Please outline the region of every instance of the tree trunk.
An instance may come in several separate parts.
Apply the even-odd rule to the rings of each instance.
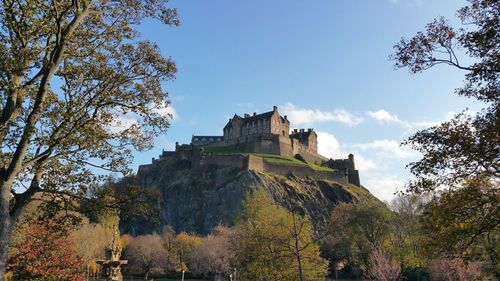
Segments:
[[[297,233],[297,228],[294,214],[292,214],[293,223],[294,231],[294,242],[295,252],[298,264],[298,268],[300,281],[304,281],[304,277],[303,275],[301,255],[299,245],[299,237],[300,233]]]
[[[298,264],[298,268],[300,281],[304,281],[303,271],[302,269],[302,265],[301,254],[298,247],[298,239],[296,239],[295,243],[296,251],[296,255]]]
[[[10,213],[9,200],[10,202],[10,186],[6,186],[6,184],[0,184],[0,190],[1,194],[0,195],[0,281],[2,281],[6,270],[7,262],[7,255],[9,244],[11,238],[14,225],[14,220],[11,218]]]

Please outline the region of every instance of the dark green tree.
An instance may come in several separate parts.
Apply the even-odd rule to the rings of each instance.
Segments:
[[[168,7],[168,0],[5,0],[0,3],[0,141],[2,148],[0,155],[0,278],[4,273],[8,246],[14,224],[23,208],[36,192],[71,195],[84,195],[87,187],[101,180],[91,172],[96,167],[112,171],[128,172],[132,149],[145,149],[151,146],[153,137],[169,127],[167,94],[161,87],[161,81],[175,78],[176,66],[172,60],[161,55],[158,46],[151,42],[140,40],[136,28],[145,18],[152,18],[168,25],[179,25],[176,10]]]

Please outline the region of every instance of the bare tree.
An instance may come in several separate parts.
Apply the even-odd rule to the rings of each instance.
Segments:
[[[165,274],[167,270],[168,264],[166,264],[166,257],[168,256],[168,252],[162,246],[160,235],[153,234],[155,235],[145,235],[134,238],[127,247],[124,252],[124,259],[129,259],[129,264],[128,273],[135,275],[142,275],[147,279],[151,274],[156,275]]]
[[[105,258],[105,254],[104,249],[109,242],[112,236],[111,231],[107,231],[102,225],[85,222],[78,229],[72,233],[71,237],[74,241],[79,254],[83,260],[83,263],[85,267],[86,275],[88,276],[97,274],[97,259],[101,259]]]
[[[466,265],[460,258],[450,258],[443,257],[436,259],[432,260],[428,268],[429,273],[432,280],[453,281],[461,281],[482,280],[481,266],[481,262],[472,262]]]
[[[401,264],[397,261],[391,257],[390,257],[388,253],[383,247],[379,246],[379,247],[374,248],[370,256],[370,266],[367,272],[368,278],[372,278],[378,281],[397,281],[402,280],[401,271]]]
[[[203,275],[205,278],[212,277],[216,280],[222,280],[222,275],[228,276],[231,272],[231,266],[230,261],[233,255],[230,249],[230,240],[231,230],[222,226],[218,226],[212,233],[203,239],[203,244],[191,251],[188,256],[190,268],[195,274]]]

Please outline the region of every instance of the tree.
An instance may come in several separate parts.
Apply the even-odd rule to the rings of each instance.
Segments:
[[[24,241],[16,245],[16,254],[10,257],[8,263],[8,270],[12,272],[14,280],[63,281],[81,281],[85,280],[83,268],[83,260],[78,254],[73,242],[68,237],[71,226],[63,224],[59,221],[40,221],[31,217],[24,225],[23,230],[25,237]]]
[[[170,270],[171,269],[175,269],[175,265],[177,253],[176,254],[177,248],[177,244],[176,237],[177,235],[174,229],[169,225],[165,225],[162,230],[161,236],[162,246],[167,250],[168,254],[166,258],[166,262]]]
[[[392,230],[389,237],[389,250],[401,263],[403,270],[403,274],[408,277],[416,275],[416,280],[420,280],[420,277],[426,266],[428,261],[428,256],[425,250],[430,238],[425,235],[424,226],[421,219],[425,206],[429,200],[425,196],[414,194],[409,195],[401,195],[391,201],[390,207],[394,214],[394,218]]]
[[[86,188],[101,178],[93,175],[92,169],[98,167],[106,170],[128,172],[127,166],[131,158],[131,149],[146,149],[152,145],[152,138],[168,128],[167,94],[161,87],[162,81],[174,78],[176,67],[172,59],[162,57],[157,45],[148,41],[140,41],[136,28],[145,18],[154,18],[167,25],[179,25],[176,10],[167,7],[168,0],[71,0],[5,0],[0,5],[0,141],[2,148],[0,154],[0,277],[4,273],[8,245],[14,223],[25,205],[37,191],[84,195]]]
[[[467,254],[458,240],[450,238],[449,233],[455,233],[458,221],[467,222],[474,217],[482,227],[474,227],[462,233],[467,245],[480,244],[486,249],[494,249],[500,235],[500,222],[498,218],[498,207],[500,165],[500,124],[499,120],[500,112],[500,42],[497,37],[500,30],[500,2],[496,0],[468,0],[469,4],[458,11],[458,15],[464,26],[459,29],[454,28],[445,19],[440,18],[427,25],[425,32],[420,32],[409,40],[403,38],[395,47],[393,57],[397,68],[407,67],[413,73],[417,73],[439,64],[444,64],[465,71],[465,86],[456,90],[457,94],[476,99],[485,103],[485,108],[473,116],[463,111],[448,122],[417,132],[405,142],[423,155],[421,160],[408,164],[410,170],[417,178],[408,185],[408,191],[417,193],[438,191],[442,199],[436,199],[431,207],[431,213],[438,214],[443,217],[427,216],[436,220],[427,222],[438,224],[434,236],[435,242],[442,242],[442,247],[459,255]],[[452,213],[438,212],[437,207],[448,208],[443,203],[451,200],[456,204]],[[465,65],[459,55],[462,48],[473,62],[469,65]],[[490,252],[490,260],[495,263],[499,253]],[[500,277],[500,271],[496,269],[496,278]]]
[[[202,276],[205,278],[214,277],[215,280],[226,280],[221,275],[228,276],[232,273],[232,269],[230,261],[233,256],[230,247],[230,242],[232,231],[228,228],[221,226],[217,226],[207,237],[203,238],[202,244],[191,251],[188,256],[189,258],[189,264],[190,270],[194,273]]]
[[[168,265],[165,258],[169,253],[161,245],[161,239],[159,235],[153,234],[155,235],[145,235],[134,238],[125,249],[123,258],[129,260],[129,265],[127,269],[129,274],[138,275],[144,275],[146,280],[152,274],[157,275],[166,273]]]
[[[359,270],[365,271],[370,268],[370,256],[374,249],[383,245],[387,240],[392,230],[392,224],[394,217],[385,205],[377,201],[368,201],[370,202],[346,203],[339,203],[332,212],[330,223],[327,230],[327,234],[323,240],[323,247],[330,257],[332,264],[347,264],[356,270],[356,276],[359,276]]]
[[[401,273],[401,267],[400,263],[390,256],[389,253],[380,246],[373,249],[370,255],[370,268],[368,268],[367,273],[368,277],[371,277],[378,281],[396,281],[403,280]]]
[[[96,261],[99,259],[105,259],[105,254],[104,249],[110,242],[113,234],[100,224],[95,224],[87,222],[84,222],[79,228],[71,233],[71,238],[75,243],[75,247],[78,251],[78,255],[82,258],[82,263],[84,266],[87,276],[94,275],[94,276],[98,273],[98,269]]]
[[[475,262],[468,264],[464,264],[462,260],[457,258],[453,259],[449,259],[444,257],[440,257],[435,259],[430,262],[428,270],[431,278],[431,280],[454,281],[484,280],[483,275],[481,272],[481,265],[479,262]]]
[[[182,232],[177,235],[175,241],[175,252],[177,255],[177,260],[175,263],[175,270],[179,272],[189,269],[188,264],[188,257],[191,252],[202,244],[202,238],[196,235],[187,233],[186,232]]]
[[[500,265],[498,261],[500,257],[500,231],[498,227],[500,220],[498,215],[500,211],[500,198],[491,182],[470,181],[462,188],[453,192],[445,192],[431,201],[426,207],[422,215],[422,229],[427,237],[426,242],[431,251],[437,251],[450,257],[460,257],[468,261],[473,260],[479,260],[485,263],[486,271],[500,273]]]
[[[232,244],[238,266],[239,279],[248,280],[323,280],[327,272],[327,261],[319,256],[319,247],[313,237],[313,229],[309,219],[291,213],[282,207],[275,204],[267,193],[262,190],[257,190],[245,196],[243,218],[237,225]]]

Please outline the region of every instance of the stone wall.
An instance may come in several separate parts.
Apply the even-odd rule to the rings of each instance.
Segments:
[[[328,158],[321,156],[321,155],[305,151],[300,153],[299,153],[306,161],[319,165],[320,165],[327,161],[328,159]]]
[[[182,146],[176,153],[176,157],[164,157],[158,160],[154,160],[152,164],[143,165],[139,166],[138,175],[145,179],[149,178],[151,174],[155,174],[157,170],[157,162],[172,162],[189,160],[191,169],[200,169],[204,170],[210,166],[227,167],[231,167],[239,169],[251,170],[261,172],[268,172],[285,176],[291,174],[301,177],[308,177],[321,180],[331,180],[343,183],[350,182],[359,185],[359,175],[354,173],[347,175],[344,170],[328,171],[317,171],[308,166],[303,165],[279,163],[268,163],[261,157],[254,155],[250,155],[246,156],[241,154],[234,154],[230,153],[226,154],[218,153],[201,153],[196,147],[190,146]],[[319,156],[310,154],[311,158]],[[305,153],[306,157],[309,154]],[[306,159],[311,162],[313,161]]]
[[[264,161],[262,157],[255,156],[253,155],[249,155],[248,158],[248,163],[247,167],[249,171],[250,170],[261,172],[264,171]]]
[[[203,168],[211,165],[222,166],[228,166],[242,169],[246,169],[248,166],[248,157],[240,154],[227,154],[213,153],[209,153],[201,156],[199,164]]]
[[[266,118],[259,118],[251,122],[245,122],[245,123],[241,128],[241,136],[249,136],[264,133],[270,133],[271,131],[271,123],[270,119]],[[249,117],[250,116],[246,115],[245,118]],[[254,115],[255,117],[255,112]]]
[[[351,169],[348,173],[348,182],[357,186],[361,186],[360,181],[359,172],[360,171],[356,170],[351,171]]]
[[[272,115],[271,120],[271,133],[285,137],[289,137],[290,126],[290,122],[286,119],[286,115],[283,119],[279,114],[276,109],[274,112],[276,113]]]

